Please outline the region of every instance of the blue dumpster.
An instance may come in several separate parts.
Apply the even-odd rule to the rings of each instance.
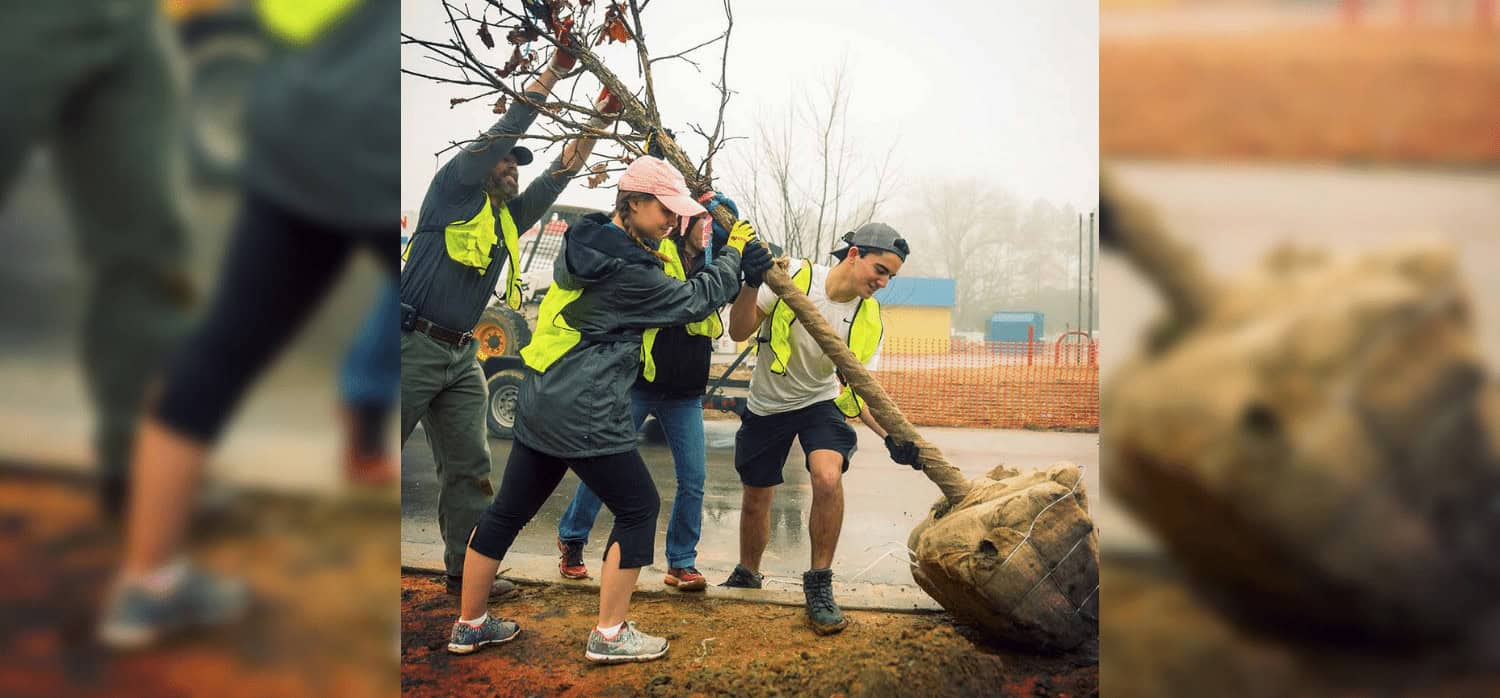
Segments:
[[[1044,333],[1044,314],[1039,312],[1000,311],[992,315],[987,325],[986,342],[1026,342],[1029,338],[1035,341],[1041,341]],[[1028,329],[1032,331],[1028,338]]]

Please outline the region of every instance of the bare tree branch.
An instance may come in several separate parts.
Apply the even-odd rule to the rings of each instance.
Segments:
[[[581,134],[616,143],[623,163],[643,154],[644,135],[655,132],[665,158],[686,175],[691,189],[697,193],[713,189],[714,162],[734,141],[746,138],[726,134],[725,114],[733,92],[727,85],[728,50],[734,22],[730,0],[721,0],[727,24],[721,33],[675,53],[657,57],[650,55],[642,16],[649,0],[630,0],[579,7],[570,2],[547,2],[547,16],[536,15],[531,6],[513,9],[496,0],[485,0],[477,13],[455,0],[442,0],[450,36],[441,41],[402,33],[401,45],[422,51],[438,70],[403,68],[405,74],[439,83],[480,89],[448,99],[450,107],[498,96],[494,109],[498,112],[508,100],[518,100],[533,104],[544,119],[535,122],[527,134],[505,134],[547,144],[546,148]],[[674,140],[662,133],[652,66],[659,61],[680,58],[701,69],[689,55],[716,43],[721,46],[720,76],[713,86],[719,93],[719,108],[711,129],[704,123],[691,129],[706,142],[702,157],[695,165]],[[578,65],[551,87],[554,97],[535,101],[522,92],[520,80],[554,69],[529,47],[533,41],[574,56]],[[561,81],[583,73],[591,74],[623,105],[613,128],[602,129],[585,122],[602,116],[592,104],[583,104],[578,98],[579,83],[575,80],[562,98]],[[634,43],[642,88],[632,89],[592,50],[598,41],[618,40],[628,32]],[[511,47],[505,66],[494,66],[479,56],[483,48],[502,50]],[[492,133],[474,140],[454,142],[438,154],[484,138],[494,138]],[[604,36],[613,20],[629,23]],[[469,39],[471,31],[487,42],[482,48]],[[609,162],[604,153],[593,154],[591,163]],[[505,37],[505,44],[490,38]]]
[[[658,111],[650,60],[643,28],[640,17],[640,8],[635,0],[629,0],[629,6],[631,11],[633,24],[634,42],[637,52],[638,68],[644,80],[648,118],[655,123],[660,123],[660,115]]]
[[[727,60],[730,43],[729,39],[733,29],[733,14],[730,0],[723,0],[723,8],[726,19],[726,26],[723,37],[720,78],[716,86],[720,93],[720,102],[715,122],[714,133],[708,138],[705,158],[699,170],[705,180],[712,181],[713,177],[712,162],[714,157],[728,139],[723,138],[724,115],[732,94],[727,85]]]
[[[698,63],[686,57],[690,53],[699,49],[728,38],[728,32],[725,33],[680,52],[672,54],[651,58],[649,62],[653,64],[671,59],[680,59],[692,64],[695,68],[699,67]]]

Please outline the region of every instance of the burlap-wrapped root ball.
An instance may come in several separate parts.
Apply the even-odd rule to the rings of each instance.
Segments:
[[[1043,650],[1070,650],[1098,636],[1098,537],[1090,517],[1081,468],[1071,463],[1056,463],[1044,469],[1024,473],[1000,466],[973,483],[973,489],[956,505],[941,499],[926,519],[912,531],[907,544],[915,554],[911,572],[916,582],[948,611],[983,628],[988,634],[1008,643]]]

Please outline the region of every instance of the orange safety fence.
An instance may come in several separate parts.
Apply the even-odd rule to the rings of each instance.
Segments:
[[[886,337],[874,375],[910,422],[918,426],[1076,430],[1098,430],[1099,421],[1098,344],[1077,332],[1056,342],[986,342],[956,339],[923,339]]]

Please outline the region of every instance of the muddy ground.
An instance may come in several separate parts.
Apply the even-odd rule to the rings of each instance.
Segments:
[[[946,615],[847,611],[853,625],[837,636],[819,637],[802,625],[803,608],[704,598],[686,593],[636,596],[631,616],[644,631],[668,637],[672,644],[668,657],[654,662],[609,666],[592,666],[583,657],[585,639],[597,616],[597,591],[555,586],[522,586],[516,598],[492,604],[492,612],[518,621],[524,630],[516,641],[466,656],[449,655],[444,648],[458,606],[432,575],[408,574],[402,577],[402,688],[405,695],[470,695],[835,696],[954,695],[1089,696],[1098,694],[1098,667],[1094,649],[1065,656],[1038,656],[995,645]]]
[[[1284,627],[1254,627],[1246,621],[1232,622],[1181,576],[1171,561],[1157,555],[1105,555],[1102,568],[1100,643],[1104,658],[1102,678],[1108,697],[1140,696],[1500,696],[1500,643],[1469,643],[1446,646],[1408,647],[1370,646],[1357,637],[1309,637]]]
[[[397,571],[399,567],[399,515],[393,492],[338,500],[241,495],[195,523],[195,557],[204,567],[245,576],[257,597],[250,619],[234,627],[184,637],[157,649],[129,654],[109,654],[92,641],[96,612],[117,564],[120,533],[96,517],[91,489],[85,481],[15,470],[0,463],[0,646],[0,695],[296,696],[300,695],[395,696],[398,689]]]

